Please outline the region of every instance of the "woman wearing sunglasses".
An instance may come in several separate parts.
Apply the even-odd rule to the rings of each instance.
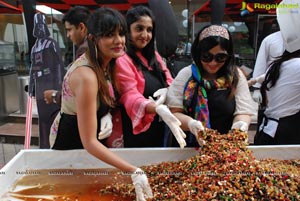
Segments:
[[[221,133],[226,133],[231,129],[239,129],[243,131],[247,131],[251,120],[251,115],[253,115],[255,110],[253,107],[252,100],[246,79],[242,72],[237,67],[233,65],[233,43],[230,34],[226,28],[218,25],[210,25],[202,29],[197,35],[192,45],[191,52],[193,60],[193,64],[182,69],[172,83],[169,89],[167,98],[168,106],[174,114],[182,123],[181,127],[185,131],[190,131],[187,135],[186,140],[187,146],[198,146],[195,135],[205,127],[214,129]],[[176,142],[171,145],[177,146]]]

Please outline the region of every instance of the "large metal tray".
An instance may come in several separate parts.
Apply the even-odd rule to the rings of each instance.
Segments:
[[[22,150],[0,170],[0,198],[6,193],[16,180],[23,176],[22,172],[27,170],[58,169],[83,169],[106,168],[110,168],[111,166],[99,160],[85,151],[86,150],[70,150],[66,151],[48,150],[43,150],[37,149],[35,150]],[[138,166],[156,164],[163,161],[175,161],[187,159],[199,153],[200,150],[197,150],[193,148],[187,148],[183,149],[177,148],[132,148],[130,149],[125,148],[121,149],[110,149],[114,152],[129,162]],[[287,145],[283,146],[248,146],[253,151],[254,155],[257,159],[273,158],[274,159],[300,159],[300,145]]]

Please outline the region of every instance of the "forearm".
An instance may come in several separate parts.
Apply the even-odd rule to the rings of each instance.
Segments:
[[[243,121],[247,123],[249,125],[251,122],[251,116],[250,115],[242,114],[238,114],[240,115],[235,115],[234,120],[233,118],[233,123],[239,121]]]
[[[108,149],[102,144],[98,141],[96,140],[91,141],[93,142],[88,142],[83,144],[84,148],[91,154],[100,160],[121,170],[122,171],[132,173],[137,169],[137,167],[132,165]]]
[[[155,114],[156,112],[155,107],[156,109],[156,105],[155,102],[152,101],[148,103],[145,108],[145,112],[148,114]]]

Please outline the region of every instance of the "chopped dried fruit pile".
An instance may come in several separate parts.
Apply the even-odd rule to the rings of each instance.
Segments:
[[[176,162],[165,162],[155,165],[141,167],[147,174],[154,196],[153,200],[176,200],[180,201],[185,200],[225,200],[229,201],[244,200],[289,200],[291,201],[300,200],[300,160],[275,160],[271,159],[257,160],[253,157],[252,151],[247,148],[247,134],[236,130],[232,131],[227,134],[221,135],[215,131],[207,129],[205,132],[199,133],[199,137],[203,138],[206,142],[199,154],[189,159]],[[128,197],[135,200],[135,192],[132,184],[126,184],[118,182],[118,177],[123,174],[115,175],[115,183],[106,187],[106,189],[100,191],[100,193],[113,193],[121,197]]]

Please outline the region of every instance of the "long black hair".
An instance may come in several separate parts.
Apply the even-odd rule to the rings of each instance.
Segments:
[[[130,33],[130,25],[137,21],[142,17],[145,16],[149,16],[152,20],[153,29],[152,30],[152,38],[148,44],[141,50],[141,54],[147,59],[149,66],[153,67],[153,72],[159,76],[160,78],[162,73],[162,68],[160,64],[157,60],[155,53],[155,19],[153,14],[151,10],[148,8],[144,6],[136,6],[127,11],[126,18],[127,23],[127,27]],[[145,65],[137,55],[137,49],[131,41],[130,34],[129,35],[127,45],[127,53],[132,59],[135,64],[139,70],[141,70],[146,67]],[[166,79],[164,77],[164,83]]]
[[[102,58],[98,55],[100,51],[97,46],[97,42],[99,37],[103,37],[115,32],[115,30],[119,30],[121,35],[127,35],[127,28],[126,21],[123,15],[119,11],[106,7],[102,7],[104,8],[99,8],[92,13],[87,22],[88,34],[92,37],[88,37],[88,45],[87,56],[91,65],[97,76],[98,80],[99,91],[99,95],[100,101],[112,107],[114,106],[114,101],[111,99],[105,73],[103,66],[103,62]],[[109,76],[114,79],[114,73],[115,59],[112,59],[109,64],[108,71]],[[112,80],[112,83],[115,83],[114,80]]]
[[[296,58],[300,58],[300,49],[291,53],[287,51],[286,51],[280,56],[275,59],[270,65],[270,67],[266,74],[265,80],[264,81],[261,86],[260,90],[261,90],[263,100],[262,102],[262,106],[266,106],[267,104],[266,95],[266,91],[270,90],[273,86],[275,86],[280,76],[280,70],[282,63],[291,59]]]

